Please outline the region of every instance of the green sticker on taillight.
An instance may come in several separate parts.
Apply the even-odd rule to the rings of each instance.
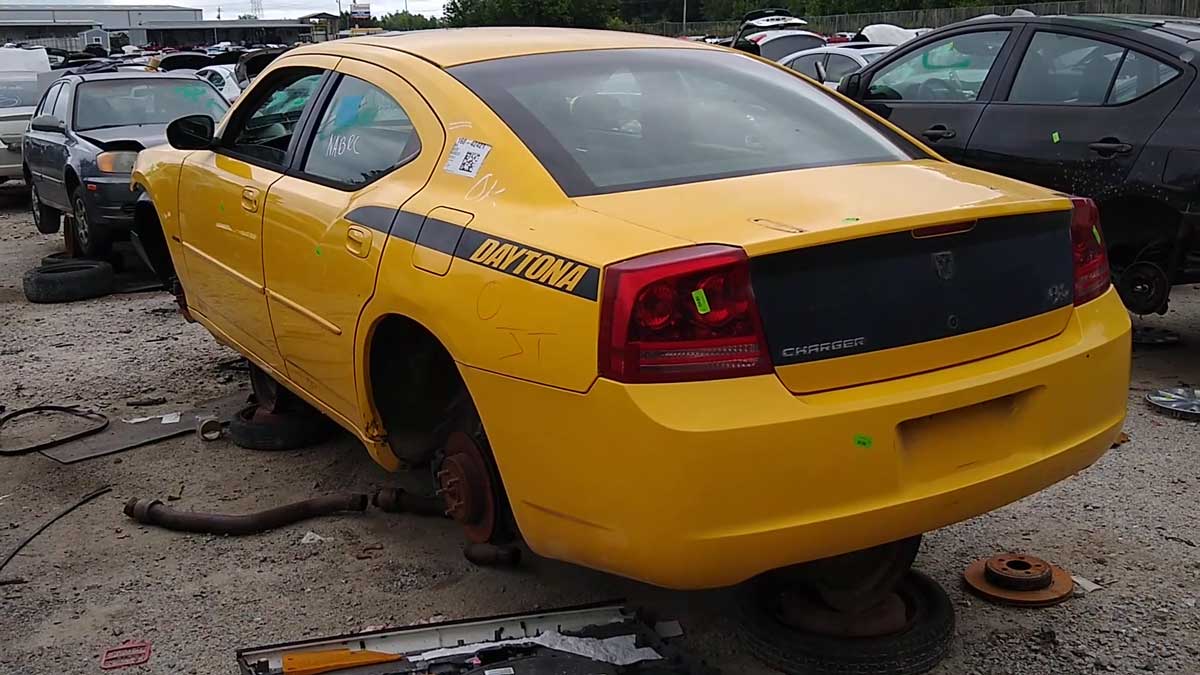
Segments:
[[[863,434],[858,434],[854,436],[854,444],[859,447],[866,448],[870,448],[873,444],[873,440],[871,436]]]
[[[691,293],[697,311],[702,315],[710,312],[711,308],[709,304],[705,293],[703,289],[697,289]]]
[[[1102,238],[1097,226],[1093,226],[1092,231],[1094,237],[1098,245],[1102,245]]]

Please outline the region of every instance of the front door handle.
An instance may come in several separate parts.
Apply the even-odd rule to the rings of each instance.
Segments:
[[[372,241],[371,231],[366,228],[355,225],[352,225],[347,228],[347,234],[346,249],[354,256],[360,258],[366,258],[370,253]]]
[[[258,211],[261,192],[257,188],[246,186],[243,190],[241,197],[241,204],[243,209],[249,212],[254,213]]]
[[[936,124],[920,133],[923,136],[932,141],[950,139],[956,137],[956,132],[943,124]]]
[[[1097,153],[1103,157],[1111,157],[1118,154],[1127,154],[1131,152],[1133,148],[1130,144],[1121,142],[1117,139],[1113,138],[1106,138],[1098,142],[1089,144],[1089,149]]]

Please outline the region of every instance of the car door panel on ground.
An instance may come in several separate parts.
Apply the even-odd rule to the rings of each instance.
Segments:
[[[1101,200],[1118,193],[1144,145],[1190,85],[1191,75],[1169,55],[1152,53],[1144,46],[1137,46],[1110,35],[1070,28],[1030,26],[1004,73],[993,101],[982,115],[962,161],[970,166],[1020,178],[1040,185]]]
[[[1022,30],[1019,25],[988,24],[974,29],[967,28],[931,42],[922,43],[906,50],[898,59],[868,70],[863,79],[863,102],[868,108],[909,132],[952,161],[960,160],[993,91],[999,76]]]
[[[187,290],[189,302],[205,316],[222,315],[222,325],[233,338],[271,367],[283,371],[283,360],[273,337],[265,290],[262,255],[262,229],[267,191],[285,172],[295,148],[297,133],[327,73],[337,65],[337,57],[310,56],[290,61],[288,67],[269,72],[230,115],[219,133],[215,149],[191,153],[182,167],[179,211],[182,241],[189,282]]]
[[[360,419],[354,370],[345,365],[354,361],[355,330],[360,313],[374,291],[377,270],[393,218],[401,206],[426,185],[446,140],[440,122],[415,89],[393,72],[359,61],[344,58],[337,67],[338,74],[305,134],[288,175],[274,183],[267,194],[263,235],[266,287],[274,333],[289,377],[351,419]],[[389,180],[375,182],[386,174]]]

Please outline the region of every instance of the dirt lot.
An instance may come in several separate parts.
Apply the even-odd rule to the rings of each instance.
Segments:
[[[682,619],[691,648],[728,673],[765,673],[739,644],[730,592],[673,593],[539,558],[517,570],[475,569],[460,556],[461,537],[451,522],[377,513],[312,521],[254,537],[222,538],[178,534],[134,525],[120,511],[127,498],[182,493],[176,508],[244,512],[324,492],[374,489],[397,480],[376,467],[348,435],[306,450],[263,454],[189,436],[66,467],[39,455],[0,459],[0,552],[5,552],[42,520],[97,486],[112,485],[113,491],[63,519],[34,541],[0,575],[25,577],[27,584],[0,587],[0,675],[97,672],[100,651],[128,639],[148,639],[155,645],[151,664],[124,672],[232,673],[236,648],[387,625],[502,613],[623,597]],[[1170,314],[1151,322],[1181,331],[1189,347],[1136,353],[1127,442],[1081,475],[994,513],[927,535],[917,566],[947,586],[958,608],[958,637],[939,673],[1200,672],[1200,531],[1194,518],[1200,490],[1197,425],[1150,412],[1140,400],[1151,386],[1200,385],[1200,292],[1179,288]],[[232,356],[199,327],[180,320],[167,293],[122,295],[67,305],[31,305],[21,295],[21,274],[61,244],[34,231],[23,197],[0,193],[0,403],[14,408],[41,402],[81,402],[120,417],[168,412],[237,388],[241,378],[216,366]],[[990,606],[962,592],[957,577],[969,560],[1006,550],[1035,552],[1104,587],[1054,608],[1024,611]],[[168,402],[154,408],[130,408],[127,400],[161,396]],[[318,544],[299,543],[310,529],[326,539]]]

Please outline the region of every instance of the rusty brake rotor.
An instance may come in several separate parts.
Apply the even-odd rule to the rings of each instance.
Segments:
[[[446,504],[446,513],[463,526],[468,539],[476,543],[488,542],[495,534],[497,518],[496,497],[486,459],[472,438],[463,432],[453,432],[448,438],[446,444],[446,455],[437,474],[441,494]]]
[[[975,561],[967,567],[963,576],[968,588],[985,599],[1007,605],[1027,607],[1044,607],[1060,603],[1070,597],[1074,584],[1069,572],[1038,557],[1026,554],[1006,553]]]

